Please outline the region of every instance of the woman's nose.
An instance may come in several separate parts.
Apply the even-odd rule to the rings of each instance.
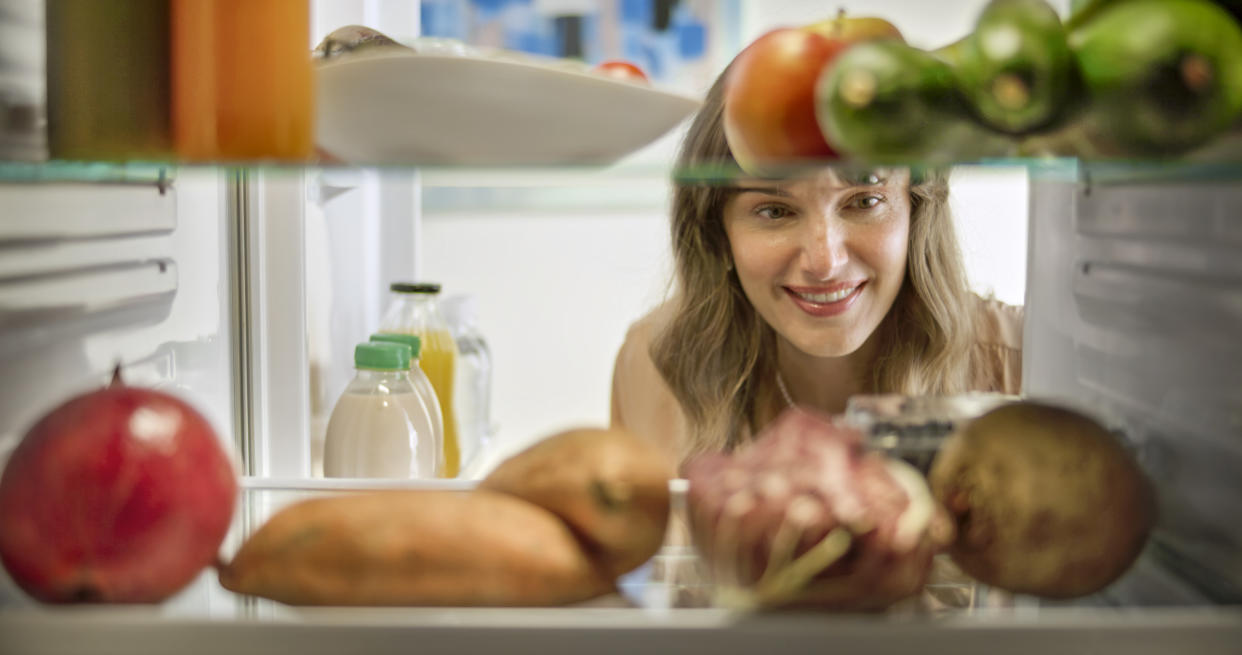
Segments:
[[[831,215],[819,215],[807,223],[807,228],[804,232],[802,248],[803,270],[814,280],[828,280],[841,270],[848,259],[848,250],[846,246],[846,231],[843,225]]]

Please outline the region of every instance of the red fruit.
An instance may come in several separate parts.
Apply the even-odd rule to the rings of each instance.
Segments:
[[[816,82],[823,67],[847,46],[846,42],[829,39],[812,31],[793,28],[779,28],[763,35],[749,45],[733,62],[725,89],[724,128],[727,140],[734,157],[743,169],[751,171],[771,165],[789,164],[797,160],[831,158],[837,155],[824,139],[816,118],[814,92]]]
[[[843,10],[839,10],[836,16],[806,26],[801,29],[816,32],[828,38],[853,43],[864,41],[890,39],[904,41],[904,37],[898,29],[887,20],[876,17],[847,15]]]
[[[184,587],[213,561],[229,528],[237,494],[236,472],[210,425],[197,411],[173,396],[158,391],[114,385],[73,398],[47,414],[33,426],[11,456],[0,480],[0,558],[14,581],[33,597],[45,602],[160,602]]]
[[[607,60],[599,64],[593,68],[593,72],[618,79],[634,82],[645,83],[650,83],[647,75],[636,65],[627,61],[621,60]]]

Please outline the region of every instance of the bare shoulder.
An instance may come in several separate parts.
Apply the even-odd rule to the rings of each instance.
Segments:
[[[623,428],[654,441],[679,457],[683,448],[685,428],[680,405],[651,358],[651,345],[671,319],[672,305],[664,303],[630,325],[616,358],[612,386],[612,426]]]
[[[1011,394],[1019,394],[1022,374],[1022,339],[1024,311],[1023,307],[1005,304],[993,298],[978,298],[978,320],[977,349],[978,355],[973,389],[984,391],[995,391]]]
[[[672,303],[667,301],[657,306],[629,326],[626,334],[625,345],[640,346],[644,352],[648,350],[650,345],[655,338],[668,324],[671,319],[673,308]]]
[[[1024,314],[1024,307],[1007,304],[993,298],[978,297],[979,332],[978,337],[980,343],[1017,350],[1022,349],[1022,341]]]
[[[651,310],[629,326],[617,357],[616,366],[628,376],[627,382],[645,385],[658,383],[662,388],[667,389],[663,378],[659,373],[651,356],[652,345],[673,319],[674,307],[671,301],[666,301]]]
[[[667,391],[670,399],[672,394],[657,369],[651,355],[652,344],[671,319],[672,306],[667,302],[657,307],[630,325],[617,356],[616,367],[614,374],[614,398],[620,391],[626,398],[631,398],[655,387],[662,391]]]

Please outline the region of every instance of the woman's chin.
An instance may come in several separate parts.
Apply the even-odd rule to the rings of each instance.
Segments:
[[[825,359],[848,357],[859,351],[866,340],[865,336],[841,335],[842,336],[829,339],[802,339],[795,341],[789,340],[790,344],[798,351],[810,357]]]

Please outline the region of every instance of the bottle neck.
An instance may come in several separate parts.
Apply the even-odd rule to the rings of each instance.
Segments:
[[[399,393],[411,391],[409,370],[382,370],[358,368],[351,389],[368,389],[381,388],[385,389],[390,393]]]
[[[404,294],[400,297],[406,302],[413,306],[421,308],[426,308],[438,312],[438,295],[432,294]]]
[[[448,326],[438,308],[438,296],[434,294],[398,294],[398,298],[381,322],[381,330],[410,334],[423,334],[430,331],[447,330]]]

